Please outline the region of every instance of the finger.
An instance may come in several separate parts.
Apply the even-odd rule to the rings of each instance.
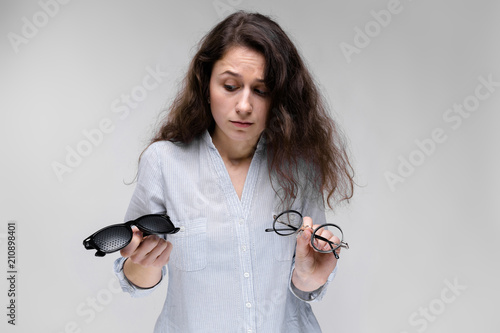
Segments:
[[[313,241],[315,250],[324,250],[324,251],[332,249],[331,245],[334,246],[334,245],[329,243],[330,239],[333,235],[333,234],[324,228],[321,228],[321,226],[315,226],[314,237]]]
[[[146,237],[144,237],[141,243],[136,249],[130,256],[130,258],[133,261],[138,263],[143,260],[143,258],[157,246],[161,238],[156,235],[149,235]]]
[[[132,255],[131,259],[136,260],[140,264],[144,266],[156,266],[154,264],[157,259],[168,246],[168,243],[163,239],[158,237],[158,239],[148,240],[148,243],[144,244],[144,249],[141,249],[141,253],[136,254]],[[149,252],[145,253],[153,244],[157,243]]]
[[[326,243],[324,247],[323,246],[323,250],[327,251],[332,249],[332,247],[334,248],[336,253],[340,253],[340,240],[337,236],[333,236],[329,238],[330,243]]]
[[[311,251],[310,245],[310,241],[312,233],[312,219],[309,217],[304,217],[302,223],[303,221],[302,230],[297,234],[296,255],[297,258],[304,258],[310,255]]]
[[[324,251],[329,251],[338,247],[340,243],[340,239],[336,236],[331,231],[326,228],[319,228],[315,233],[315,237],[314,244],[317,249]]]
[[[303,227],[307,229],[307,228],[311,229],[313,227],[313,223],[312,218],[311,218],[307,216],[305,216],[302,221]]]
[[[173,246],[171,242],[166,241],[166,248],[158,255],[156,259],[153,263],[152,265],[158,267],[162,267],[168,263],[171,252],[172,252]]]
[[[302,225],[301,235],[304,240],[310,241],[311,236],[313,231],[313,222],[311,218],[306,216],[306,217],[303,218]]]
[[[141,231],[137,228],[134,226],[133,228],[132,226],[133,234],[132,239],[128,245],[124,248],[120,250],[120,254],[124,257],[130,257],[136,250],[139,246],[143,240],[143,235]]]
[[[314,251],[320,250],[324,251],[333,249],[332,248],[330,242],[330,238],[333,234],[324,228],[321,227],[321,225],[315,225],[313,226],[314,230],[313,233],[314,237],[313,237],[311,246],[316,250]]]

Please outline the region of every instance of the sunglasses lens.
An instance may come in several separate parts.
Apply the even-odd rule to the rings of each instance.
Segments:
[[[172,223],[169,218],[161,215],[149,215],[144,217],[143,217],[136,221],[136,226],[143,231],[153,234],[166,234],[170,233],[174,229],[174,225]]]
[[[106,228],[101,231],[95,235],[93,240],[95,244],[102,252],[109,253],[117,251],[125,247],[129,243],[132,238],[132,231],[130,227],[122,226],[114,226],[112,227]]]

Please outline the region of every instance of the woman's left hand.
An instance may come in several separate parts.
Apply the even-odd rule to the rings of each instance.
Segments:
[[[297,239],[295,258],[295,268],[292,277],[292,284],[298,289],[307,292],[313,291],[325,284],[329,276],[336,266],[337,260],[333,253],[321,253],[316,251],[311,244],[312,231],[320,225],[313,225],[313,220],[309,217],[303,217],[303,223],[305,228]],[[332,232],[328,230],[323,230],[319,235],[331,241],[338,244],[340,241],[338,237],[334,236]],[[319,241],[319,246],[324,245],[325,251],[329,246],[325,241]],[[340,247],[335,252],[340,253]]]

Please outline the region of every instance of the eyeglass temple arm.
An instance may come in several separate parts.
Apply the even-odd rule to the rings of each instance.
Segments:
[[[277,222],[278,222],[285,225],[289,227],[288,229],[278,229],[272,228],[274,229],[268,228],[264,231],[266,232],[281,231],[290,231],[290,228],[296,231],[296,230],[300,229],[296,227],[287,223],[278,220]]]
[[[321,236],[317,235],[314,234],[314,237],[318,239],[326,242],[330,244],[331,245],[339,246],[339,244],[333,242]],[[280,231],[289,231],[289,229],[276,229],[268,228],[264,230],[266,231],[264,232],[274,232],[275,230]],[[349,247],[348,243],[341,241],[340,246],[341,247],[348,249],[349,249]],[[298,229],[292,226],[291,227],[296,230]]]
[[[277,229],[269,228],[265,229],[265,232],[284,231],[290,231],[290,229],[291,228],[291,229],[295,230],[295,231],[299,229],[295,227],[290,225],[290,226],[291,227],[289,228],[281,229]]]
[[[349,244],[342,241],[341,240],[340,245],[329,240],[321,236],[314,234],[313,234],[315,238],[316,238],[320,240],[324,241],[330,244],[330,245],[334,244],[336,246],[345,247],[343,248],[349,249]]]

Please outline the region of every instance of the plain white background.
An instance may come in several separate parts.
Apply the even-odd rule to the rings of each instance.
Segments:
[[[17,327],[7,325],[7,279],[0,279],[1,328],[2,332],[110,332],[151,332],[164,300],[167,283],[153,296],[137,300],[117,291],[111,268],[117,254],[98,259],[82,247],[82,240],[103,225],[121,222],[135,185],[124,185],[135,177],[138,158],[180,82],[201,37],[231,10],[244,9],[271,15],[287,31],[300,50],[325,95],[333,114],[348,136],[359,186],[351,203],[329,214],[330,221],[343,226],[351,249],[342,253],[339,273],[323,301],[313,306],[324,332],[339,333],[377,332],[496,332],[500,326],[498,315],[500,290],[498,261],[499,217],[499,127],[500,85],[491,84],[489,91],[478,78],[500,83],[500,48],[498,42],[500,5],[494,1],[413,0],[389,1],[260,1],[240,0],[200,1],[71,1],[56,8],[51,0],[33,1],[2,1],[0,10],[1,92],[0,133],[1,137],[0,246],[2,276],[7,276],[7,221],[18,221]],[[111,129],[89,147],[85,134],[93,131],[104,121]],[[155,69],[161,72],[156,89],[142,90],[144,78]],[[79,149],[87,155],[67,166],[67,151]],[[57,162],[68,167],[62,175],[53,170]],[[129,106],[121,101],[122,95],[136,95]],[[452,110],[465,103],[463,116]],[[440,142],[428,142],[438,130]]]

